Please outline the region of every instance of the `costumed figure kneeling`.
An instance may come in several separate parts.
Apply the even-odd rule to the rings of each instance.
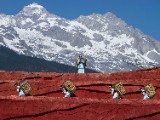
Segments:
[[[122,97],[125,93],[125,90],[121,82],[120,81],[115,83],[110,87],[111,89],[111,94],[113,95],[112,99],[122,99]]]
[[[31,87],[28,82],[27,80],[21,80],[15,84],[17,88],[18,95],[20,96],[24,96],[29,95],[30,91],[31,91]]]
[[[71,81],[67,80],[64,82],[63,83],[61,86],[62,91],[64,94],[65,99],[66,98],[73,97],[74,95],[75,90],[76,92],[76,87],[75,86]]]

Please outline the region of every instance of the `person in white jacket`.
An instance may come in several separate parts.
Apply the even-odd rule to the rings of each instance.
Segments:
[[[19,96],[25,96],[25,94],[19,85],[17,85],[17,91],[19,94]]]
[[[113,95],[112,99],[121,99],[120,95],[119,94],[115,89],[114,87],[110,87],[111,89],[111,94]]]
[[[71,97],[71,93],[68,91],[67,90],[67,89],[63,87],[62,90],[64,94],[64,97],[67,98]]]
[[[150,98],[147,93],[143,88],[140,88],[141,92],[143,96],[143,100],[149,100]]]

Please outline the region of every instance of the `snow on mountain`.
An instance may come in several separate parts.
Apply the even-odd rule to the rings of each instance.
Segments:
[[[1,14],[0,14],[0,26],[3,25],[7,27],[12,25],[13,23],[14,25],[14,20],[12,18],[14,17],[12,16]]]
[[[34,3],[24,7],[19,13],[14,16],[0,14],[0,45],[5,46],[17,52],[17,53],[35,57],[40,58],[51,61],[55,61],[69,65],[74,65],[74,61],[76,57],[80,54],[85,55],[88,60],[88,68],[94,69],[103,72],[108,72],[123,71],[141,68],[157,66],[160,65],[160,42],[157,41],[141,32],[139,29],[135,29],[131,26],[127,25],[124,21],[116,17],[113,13],[109,12],[105,14],[94,14],[87,16],[81,16],[74,20],[68,20],[47,12],[47,10],[42,6]]]

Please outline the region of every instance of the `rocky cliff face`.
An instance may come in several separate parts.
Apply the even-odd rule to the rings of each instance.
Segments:
[[[37,119],[41,120],[46,119],[52,119],[63,120],[65,117],[65,120],[75,119],[80,120],[84,119],[93,120],[106,120],[113,119],[120,120],[127,119],[150,120],[157,120],[160,116],[160,101],[159,103],[160,95],[160,86],[159,82],[160,74],[160,68],[154,69],[146,69],[137,71],[129,72],[118,73],[106,74],[78,74],[68,74],[66,73],[62,74],[58,73],[37,73],[15,72],[0,72],[0,119],[6,119],[4,120],[15,119],[17,120],[22,119]],[[16,81],[25,77],[29,82],[32,88],[31,96],[22,97],[18,97],[15,85]],[[109,86],[118,80],[120,80],[123,84],[126,90],[126,93],[123,97],[123,99],[117,100],[112,100],[112,95],[109,93],[111,92]],[[62,84],[64,80],[68,80],[68,79],[74,82],[77,88],[75,93],[75,97],[69,98],[63,98],[64,95],[60,89],[60,85]],[[156,88],[156,95],[151,100],[145,101],[142,100],[143,98],[138,88],[142,86],[147,83],[152,83]]]
[[[141,32],[141,31],[130,26],[125,22],[116,16],[112,13],[100,14],[94,14],[87,16],[81,16],[74,20],[68,20],[47,12],[47,10],[42,6],[34,3],[24,7],[19,13],[14,16],[12,16],[1,14],[0,17],[0,45],[5,46],[17,52],[17,53],[44,59],[46,60],[53,61],[70,65],[74,65],[74,58],[81,54],[87,57],[89,62],[88,65],[89,68],[97,70],[101,72],[106,72],[125,71],[129,70],[149,67],[156,66],[160,65],[160,42],[157,41]]]

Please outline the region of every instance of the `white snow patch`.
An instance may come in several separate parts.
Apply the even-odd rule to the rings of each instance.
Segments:
[[[46,14],[42,14],[38,20],[45,20],[47,15]]]
[[[58,23],[56,20],[58,19],[54,18],[47,18],[47,20],[50,24],[50,28],[51,27],[59,24]]]
[[[142,56],[145,60],[149,62],[153,62],[158,63],[154,61],[156,60],[150,60],[152,59],[148,58],[148,54],[151,52],[154,52],[158,54],[159,56],[160,54],[160,53],[159,53],[154,49],[150,51],[149,51]]]
[[[48,28],[49,27],[48,23],[44,22],[42,22],[38,25],[42,28]]]
[[[21,52],[20,49],[19,49],[15,47],[15,43],[11,40],[9,40],[5,38],[3,38],[5,43],[7,47],[19,53]]]
[[[151,50],[146,53],[145,52],[145,56],[149,56],[147,55],[151,52],[154,52],[160,55],[159,51],[158,53],[154,48],[153,50]]]
[[[130,37],[126,36],[126,34],[123,34],[118,37],[114,37],[111,43],[112,46],[119,44],[119,46],[125,45],[126,44],[131,45],[131,43],[132,43],[134,39],[132,38],[128,38]]]
[[[62,29],[64,29],[69,32],[75,33],[75,30],[78,30],[78,28],[87,31],[83,33],[82,34],[90,38],[91,39],[95,38],[93,36],[94,33],[100,34],[100,32],[98,31],[92,30],[88,28],[84,25],[83,24],[78,22],[74,20],[66,22],[70,25],[68,26],[58,26]]]
[[[29,22],[34,23],[29,17],[28,19],[27,17],[26,22]]]
[[[132,48],[125,48],[124,51],[125,51],[124,54],[127,55],[128,55],[134,54],[138,51]]]
[[[28,18],[26,19],[21,21],[21,24],[24,25],[29,22],[34,23],[30,18]]]
[[[40,55],[44,56],[44,59],[49,60],[48,58],[49,57],[45,55],[48,54],[58,54],[60,50],[61,51],[64,48],[62,47],[61,47],[57,45],[56,45],[54,41],[58,41],[60,40],[53,39],[49,37],[44,36],[39,32],[35,30],[28,30],[16,28],[15,29],[19,35],[20,39],[24,40],[27,45],[33,48],[33,51],[34,55]],[[64,45],[68,45],[68,47],[70,47],[70,44],[69,43],[67,44],[67,42],[63,42],[64,44]],[[50,58],[50,60],[53,60],[53,58]],[[44,46],[41,46],[42,45]]]
[[[11,24],[12,24],[12,21],[11,16],[7,16],[7,15],[0,14],[0,26],[3,25],[7,27]]]
[[[26,21],[22,20],[21,23],[23,25],[27,24],[26,23]]]
[[[33,3],[25,7],[37,8],[42,9],[44,7],[40,5],[38,5],[37,3]]]

